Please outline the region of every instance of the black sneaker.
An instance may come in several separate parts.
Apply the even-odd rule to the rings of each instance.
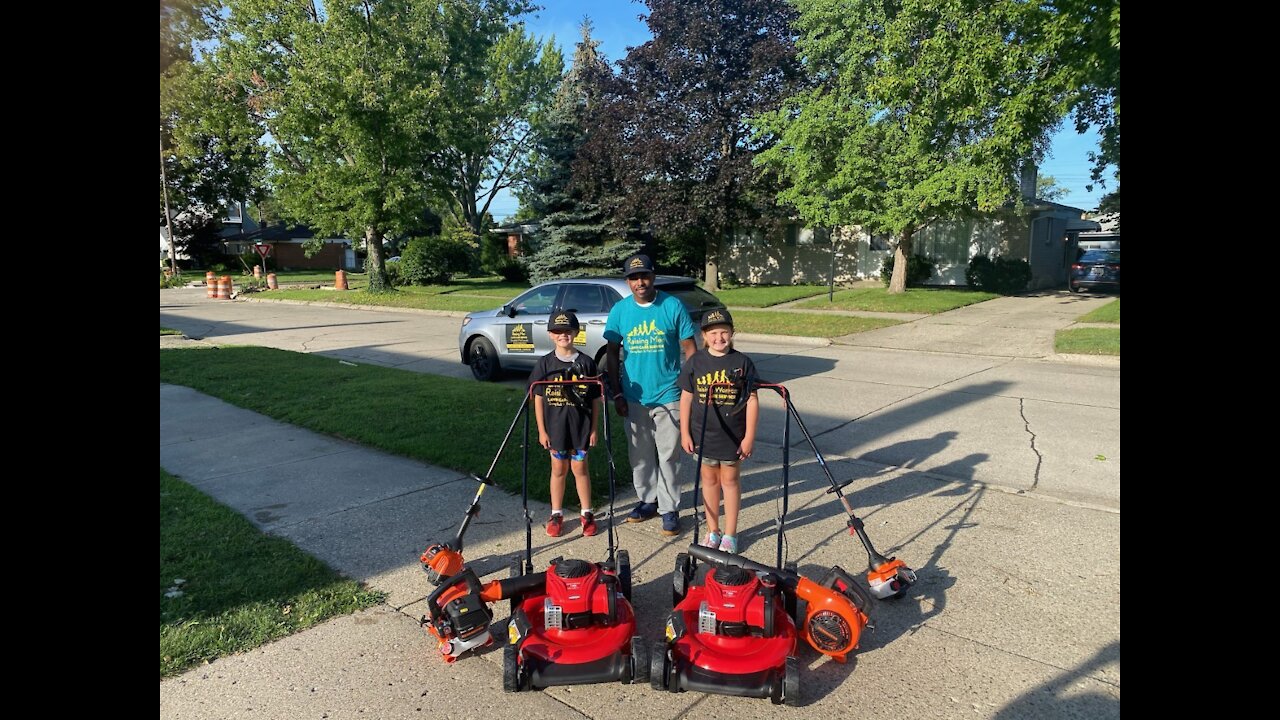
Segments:
[[[626,518],[627,522],[641,522],[652,518],[657,515],[658,507],[656,502],[652,503],[648,503],[641,501],[636,506]]]
[[[679,534],[679,519],[678,512],[674,511],[663,514],[662,527],[662,534],[666,536],[675,536]]]

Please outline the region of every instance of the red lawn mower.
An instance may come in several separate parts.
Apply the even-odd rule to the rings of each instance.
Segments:
[[[533,574],[532,549],[532,518],[528,509],[529,414],[525,414],[525,437],[523,463],[523,497],[526,528],[526,558],[522,567],[517,559],[511,575],[543,579],[541,592],[532,592],[512,601],[512,613],[508,625],[509,643],[504,649],[503,690],[513,692],[559,685],[571,685],[617,681],[626,684],[646,681],[650,664],[647,643],[636,634],[635,616],[631,604],[631,572],[628,551],[615,549],[613,518],[615,468],[612,458],[608,414],[606,410],[603,421],[609,485],[608,556],[602,563],[556,557],[544,573]],[[526,395],[526,405],[535,385],[564,385],[572,401],[581,408],[587,385],[596,385],[603,396],[606,388],[600,378],[579,376],[566,379],[534,382]]]
[[[665,628],[666,644],[653,652],[650,682],[654,689],[678,692],[690,690],[749,697],[769,697],[774,704],[799,705],[800,693],[799,664],[796,652],[798,638],[842,663],[855,648],[868,621],[867,610],[870,601],[850,575],[836,565],[819,584],[798,574],[794,563],[783,564],[782,553],[789,486],[790,415],[784,424],[781,507],[777,521],[777,567],[770,567],[733,554],[691,544],[687,553],[678,554],[673,579],[673,609]],[[713,388],[718,385],[738,385],[738,409],[745,406],[747,396],[753,389],[773,389],[791,406],[785,386],[735,378],[734,382],[709,384],[704,409],[703,434]],[[693,496],[698,499],[703,445],[700,441]],[[709,566],[700,576],[697,560]],[[698,537],[696,511],[694,537]]]

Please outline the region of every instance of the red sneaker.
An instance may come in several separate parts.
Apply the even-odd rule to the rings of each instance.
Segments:
[[[546,524],[546,532],[548,536],[554,537],[558,537],[561,535],[563,526],[563,517],[559,514],[552,514],[549,520]]]
[[[593,515],[590,511],[584,511],[581,516],[581,528],[583,536],[592,536],[596,535],[598,531],[598,527]]]

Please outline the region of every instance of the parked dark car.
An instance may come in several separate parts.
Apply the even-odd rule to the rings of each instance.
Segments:
[[[530,371],[540,357],[551,351],[554,347],[546,331],[549,317],[554,312],[573,310],[579,319],[582,328],[573,343],[593,358],[602,369],[606,345],[603,332],[610,308],[618,301],[632,293],[622,276],[554,280],[540,284],[521,294],[500,308],[470,313],[463,319],[458,340],[461,361],[469,366],[475,378],[484,381],[499,379],[503,370]],[[696,328],[705,310],[725,307],[715,296],[696,285],[691,277],[658,275],[655,279],[655,287],[682,300]],[[700,342],[700,334],[695,332],[695,342]]]
[[[1110,288],[1120,292],[1120,249],[1090,249],[1081,251],[1077,261],[1072,264],[1069,279],[1069,289],[1073,292],[1103,288]]]

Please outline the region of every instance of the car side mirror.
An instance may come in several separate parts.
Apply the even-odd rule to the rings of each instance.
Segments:
[[[510,318],[514,318],[516,315],[516,308],[511,305],[503,305],[502,310],[503,314],[504,314]]]

